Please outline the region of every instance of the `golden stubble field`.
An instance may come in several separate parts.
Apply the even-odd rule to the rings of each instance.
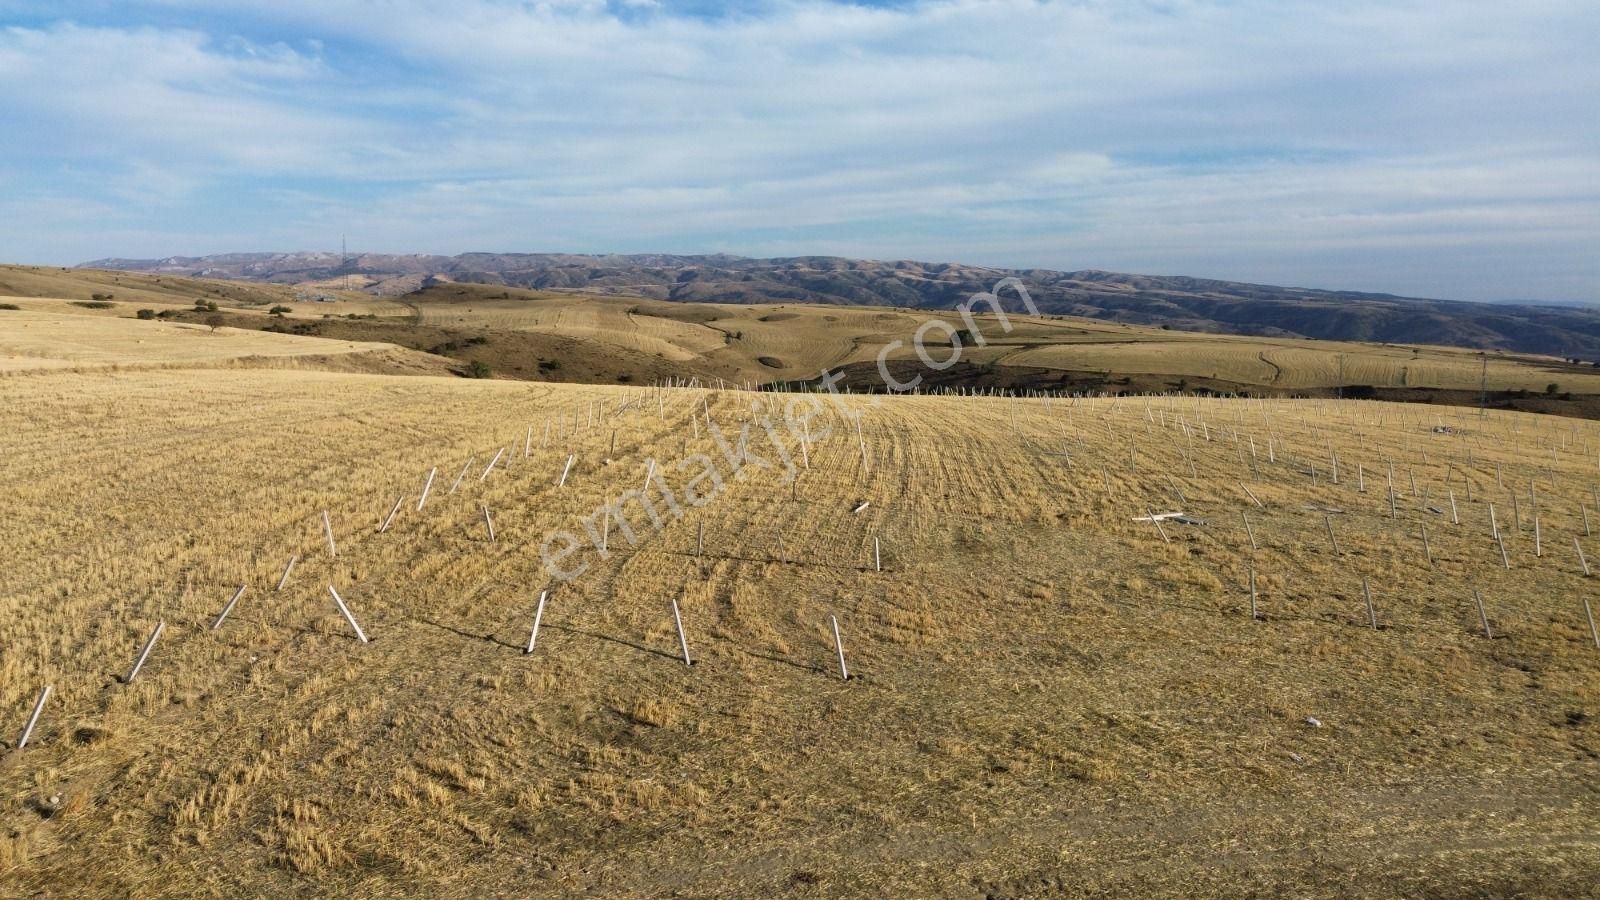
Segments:
[[[421,361],[422,355],[383,343],[333,340],[222,327],[214,329],[202,324],[161,321],[136,321],[74,308],[60,300],[21,300],[18,309],[0,313],[0,377],[51,370],[182,368],[244,364],[254,367],[273,364],[292,365],[298,360],[327,366],[329,358],[345,355],[375,355],[397,364]]]
[[[0,895],[164,895],[1040,896],[1044,894],[1582,896],[1600,879],[1600,665],[1582,603],[1597,601],[1572,541],[1594,556],[1600,431],[1592,422],[1381,403],[1163,398],[819,397],[804,455],[778,408],[807,395],[464,381],[299,371],[234,370],[54,373],[0,381],[0,526],[7,563],[0,571]],[[589,568],[568,583],[550,578],[539,545],[646,477],[650,461],[684,505],[655,530],[633,504],[636,547],[610,526],[605,557],[591,546],[562,560]],[[755,464],[720,448],[707,417],[732,441],[748,419]],[[28,747],[12,749],[41,687],[54,686]],[[136,681],[120,682],[157,621],[166,628]],[[725,487],[693,506],[688,483],[710,465]],[[372,642],[361,644],[334,606],[327,585],[336,585]],[[534,653],[523,653],[541,589],[551,591]],[[841,681],[828,616],[837,615],[852,677]],[[762,419],[769,416],[799,471],[789,480]],[[681,661],[670,601],[681,606],[693,667]],[[1205,525],[1134,520],[1180,509]],[[247,591],[219,630],[210,625],[240,584]],[[1489,502],[1504,536],[1509,570],[1490,531]],[[1484,636],[1472,590],[1480,590],[1494,638]],[[326,509],[338,546],[330,557],[319,517]],[[415,503],[431,467],[439,471],[422,512]],[[1369,579],[1378,628],[1370,628],[1361,579]],[[273,590],[290,555],[300,558],[282,591]]]

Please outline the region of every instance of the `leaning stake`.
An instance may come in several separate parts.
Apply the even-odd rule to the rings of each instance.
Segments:
[[[678,605],[675,599],[671,601],[673,613],[682,651],[683,656],[686,666],[691,666],[692,662],[687,645],[685,634]]]
[[[542,618],[542,614],[546,604],[547,591],[541,591],[531,632],[530,637],[525,650],[525,655],[533,652],[535,645]]]
[[[436,466],[431,468],[424,485],[417,507],[417,511],[421,511],[428,497],[433,482],[438,470]]]
[[[241,584],[214,621],[211,630],[215,631],[222,625],[224,621],[234,608],[244,592],[246,588],[246,584]]]
[[[835,616],[830,615],[830,619],[834,636],[842,680],[848,680],[849,676],[846,664],[839,627]]]
[[[368,638],[332,584],[328,588],[340,611],[355,631],[357,636],[362,643],[369,643]]]
[[[26,746],[41,715],[44,707],[53,689],[53,685],[46,685],[42,690],[36,701],[34,708],[18,740],[17,749],[21,750]]]
[[[388,515],[377,532],[381,534],[385,532],[392,522],[405,498],[403,495],[397,498],[396,502]]]
[[[127,676],[123,679],[124,683],[131,683],[142,668],[151,653],[156,642],[164,630],[164,621],[160,621],[152,631]]]
[[[275,588],[275,592],[283,589],[298,559],[298,555],[291,555]]]
[[[1486,638],[1492,639],[1493,635],[1487,618],[1485,608],[1479,591],[1474,589],[1473,594],[1476,606],[1480,616],[1480,621]]]

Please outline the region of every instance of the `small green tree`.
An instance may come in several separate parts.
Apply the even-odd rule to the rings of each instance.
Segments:
[[[210,327],[211,331],[215,333],[217,329],[224,325],[226,321],[223,316],[217,314],[213,314],[208,316],[203,320],[206,325]]]
[[[466,368],[465,373],[466,377],[478,379],[489,378],[492,374],[492,368],[480,360],[472,360]]]
[[[141,309],[136,312],[136,317],[141,320],[154,320],[157,316],[157,312],[152,309]]]
[[[1555,383],[1551,383],[1546,386],[1545,393],[1548,395],[1554,395],[1560,392],[1559,384]]]

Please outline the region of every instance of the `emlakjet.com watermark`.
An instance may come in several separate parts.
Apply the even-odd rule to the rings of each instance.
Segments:
[[[801,395],[786,402],[777,425],[761,400],[752,404],[753,420],[744,422],[734,443],[708,414],[706,424],[721,460],[706,453],[691,453],[669,465],[657,465],[654,459],[648,460],[644,483],[597,506],[588,516],[578,518],[578,529],[549,532],[541,546],[541,558],[546,572],[557,581],[568,582],[586,572],[592,565],[591,554],[607,560],[612,552],[612,531],[631,548],[638,545],[646,528],[656,532],[685,515],[685,507],[702,508],[726,490],[729,482],[752,473],[778,472],[786,485],[798,476],[797,457],[809,458],[810,447],[832,434],[831,424],[812,430],[812,420],[824,407],[816,395]]]
[[[702,508],[724,492],[730,482],[752,472],[774,471],[773,463],[755,451],[763,438],[780,465],[781,484],[792,483],[797,476],[796,456],[808,461],[812,447],[833,433],[831,424],[813,432],[812,419],[825,408],[817,394],[797,396],[783,404],[781,425],[774,423],[762,400],[752,403],[753,420],[744,422],[734,444],[707,413],[706,424],[721,459],[705,453],[689,454],[667,466],[649,458],[643,484],[596,506],[588,516],[578,518],[577,529],[551,531],[540,546],[544,570],[556,581],[569,582],[591,569],[594,554],[602,561],[611,557],[613,529],[631,549],[641,542],[645,528],[655,532],[684,517],[685,507]],[[943,318],[927,318],[913,334],[912,345],[917,358],[932,371],[945,370],[959,363],[967,337],[977,348],[987,344],[972,311],[980,304],[987,304],[1005,334],[1013,329],[998,295],[1007,288],[1014,290],[1030,315],[1041,315],[1024,284],[1013,276],[999,280],[991,291],[977,292],[956,307],[965,329],[958,329]],[[904,393],[915,390],[924,381],[921,373],[906,381],[897,380],[888,370],[888,357],[905,345],[900,339],[886,343],[877,356],[878,373],[889,392]],[[861,412],[845,403],[839,387],[845,374],[824,368],[817,386],[831,396],[838,413],[847,419],[859,419]],[[928,338],[935,331],[942,333],[935,346],[949,355],[939,360],[930,352]],[[674,479],[685,479],[675,488]]]

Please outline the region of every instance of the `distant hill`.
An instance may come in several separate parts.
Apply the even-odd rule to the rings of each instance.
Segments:
[[[346,278],[368,292],[397,297],[444,281],[640,296],[663,300],[724,303],[813,303],[947,309],[1008,275],[1022,278],[1042,312],[1193,331],[1377,342],[1429,343],[1600,360],[1600,309],[1522,303],[1490,304],[1262,285],[1178,276],[1149,276],[1098,271],[1011,270],[969,265],[818,257],[756,259],[725,255],[605,255],[469,253],[456,256],[364,254],[344,258],[332,253],[245,253],[149,260],[101,259],[81,267],[282,283],[325,283]]]

